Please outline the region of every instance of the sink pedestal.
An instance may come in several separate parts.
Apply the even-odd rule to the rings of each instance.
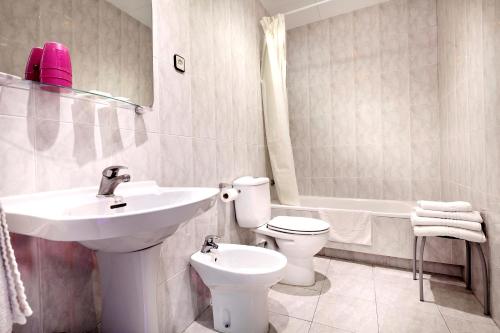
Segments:
[[[97,255],[100,273],[103,306],[102,311],[102,332],[107,333],[159,333],[157,307],[157,276],[159,264],[161,244],[159,244],[143,250],[125,253],[114,253],[97,251]]]

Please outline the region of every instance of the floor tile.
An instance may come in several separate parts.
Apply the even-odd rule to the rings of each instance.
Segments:
[[[406,303],[402,305],[401,303],[386,304],[377,303],[378,320],[380,333],[398,333],[402,332],[409,333],[419,333],[423,332],[428,333],[448,333],[449,331],[441,314],[433,303],[428,304],[433,307],[435,311],[429,311],[429,307],[424,309],[428,311],[420,311],[418,307],[414,306],[407,306]]]
[[[340,329],[332,327],[317,323],[312,323],[309,333],[353,333],[353,332]]]
[[[417,275],[417,280],[413,280],[413,273],[410,271],[400,269],[384,267],[379,267],[375,266],[373,269],[374,280],[380,280],[391,281],[391,282],[401,286],[407,286],[409,282],[418,286],[418,272]],[[430,284],[452,286],[465,288],[464,282],[455,277],[447,276],[436,274],[430,274],[424,273],[424,283]]]
[[[353,332],[378,332],[377,315],[375,302],[365,300],[358,298],[339,295],[326,294],[321,296],[313,320],[313,322],[322,324]]]
[[[401,307],[410,308],[415,311],[429,313],[439,313],[438,307],[434,303],[430,285],[426,279],[424,286],[425,302],[420,301],[418,281],[413,281],[411,277],[401,278],[403,277],[392,277],[390,276],[382,278],[378,277],[374,278],[375,292],[377,305],[384,304],[396,304]]]
[[[270,290],[269,297],[269,310],[272,312],[293,317],[300,319],[311,321],[313,317],[318,301],[320,295],[320,291],[305,288],[292,286],[281,284],[277,284]]]
[[[379,309],[379,322],[382,331],[390,331],[394,327],[402,329],[400,325],[410,325],[404,329],[411,330],[411,327],[421,325],[422,322],[430,326],[427,330],[439,332],[444,328],[436,311],[449,318],[455,317],[489,325],[493,324],[492,319],[483,315],[483,309],[473,294],[465,288],[465,284],[457,278],[440,275],[425,274],[423,283],[425,302],[419,302],[419,281],[412,278],[412,272],[394,269],[374,267],[374,276],[377,305]],[[381,310],[393,305],[398,307],[393,311],[387,311],[389,322],[381,323]],[[405,311],[407,315],[403,322],[391,313]]]
[[[269,333],[308,333],[310,328],[311,323],[310,322],[274,313],[269,313],[269,320],[270,322]],[[212,308],[210,307],[203,312],[201,316],[186,329],[183,333],[211,333],[216,332],[213,326]]]
[[[494,324],[493,320],[490,317],[483,314],[484,309],[475,296],[471,292],[464,289],[459,290],[437,287],[432,289],[434,300],[439,309],[444,316],[461,318],[466,320],[488,324]]]
[[[496,325],[492,324],[488,324],[479,322],[471,321],[465,319],[454,317],[444,315],[444,318],[449,329],[451,333],[468,333],[472,332],[489,333],[500,333],[500,329]]]
[[[396,269],[376,267],[320,257],[315,257],[314,262],[318,281],[312,287],[301,287],[277,284],[269,292],[270,333],[361,333],[365,332],[390,333],[467,333],[471,332],[492,333],[500,333],[500,329],[496,326],[491,318],[483,315],[483,307],[471,292],[466,290],[463,282],[456,278],[439,275],[424,274],[425,303],[419,301],[419,282],[412,279],[412,272]],[[204,333],[215,332],[213,328],[212,309],[208,308],[185,332],[190,333]]]
[[[373,267],[370,265],[345,261],[342,260],[332,259],[329,266],[328,273],[329,276],[334,275],[354,275],[360,277],[373,278]]]
[[[322,294],[334,294],[352,297],[355,297],[370,301],[375,301],[375,292],[374,283],[373,279],[362,276],[352,275],[330,275],[329,273],[328,277],[330,285],[328,289],[325,287],[322,292]]]
[[[327,273],[328,283],[325,282],[322,294],[333,294],[361,298],[370,301],[375,301],[375,292],[373,280],[373,268],[371,265],[367,265],[338,260],[331,260],[329,268]]]
[[[212,309],[213,308],[209,307],[183,332],[186,333],[211,333],[216,331],[213,328],[213,316]]]
[[[326,257],[317,256],[313,258],[313,263],[315,271],[324,275],[327,273],[331,259]]]
[[[383,267],[375,266],[373,268],[373,273],[374,279],[412,279],[413,275],[411,271],[404,270],[400,269],[395,269],[387,267]],[[424,278],[428,278],[429,276],[430,275],[424,274]]]
[[[269,333],[308,333],[311,324],[310,322],[274,313],[270,313],[269,322],[270,320],[270,326]]]
[[[444,288],[450,290],[461,291],[465,291],[465,286],[462,281],[452,277],[434,276],[425,274],[423,284],[425,303],[419,301],[420,297],[419,293],[419,280],[413,280],[412,272],[395,269],[374,267],[374,280],[377,302],[388,303],[400,303],[410,305],[413,303],[419,304],[420,311],[425,310],[426,305],[435,301],[433,289],[440,288]]]

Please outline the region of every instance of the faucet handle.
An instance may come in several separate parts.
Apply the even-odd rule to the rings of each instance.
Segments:
[[[220,236],[214,235],[209,235],[205,237],[205,241],[206,245],[208,243],[212,243],[216,240],[219,240],[220,238]]]
[[[128,167],[124,166],[111,166],[106,168],[102,171],[102,175],[107,178],[113,178],[117,176],[120,169],[128,169]]]

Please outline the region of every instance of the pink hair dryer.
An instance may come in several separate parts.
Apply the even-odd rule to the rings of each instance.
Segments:
[[[43,50],[43,49],[38,47],[34,47],[31,51],[28,60],[26,64],[25,73],[25,79],[27,80],[36,81],[40,82],[40,64],[42,56]]]
[[[61,43],[53,42],[46,42],[43,49],[43,52],[40,63],[40,82],[43,83],[67,87],[72,87],[72,69],[69,49]]]

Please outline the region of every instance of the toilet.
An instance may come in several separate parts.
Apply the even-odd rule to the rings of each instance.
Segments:
[[[271,219],[271,207],[269,179],[265,177],[255,178],[248,175],[237,179],[232,183],[235,189],[239,190],[239,194],[235,201],[236,220],[240,227],[252,229],[257,235],[257,244],[263,243],[268,248],[277,250],[287,257],[287,262],[284,277],[280,283],[299,286],[310,286],[315,284],[315,276],[313,264],[313,258],[327,243],[330,226],[327,222],[312,218],[285,216],[279,216]]]

